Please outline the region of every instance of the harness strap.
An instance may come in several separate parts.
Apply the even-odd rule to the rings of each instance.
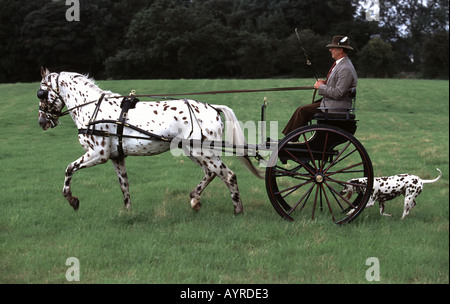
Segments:
[[[110,132],[100,130],[90,129],[79,129],[78,132],[79,135],[91,135],[96,136],[107,137],[111,136]]]
[[[192,127],[191,130],[190,134],[188,138],[190,138],[192,135],[194,131],[194,122],[193,117],[195,118],[195,122],[196,121],[199,128],[201,135],[201,139],[206,138],[203,133],[200,123],[192,108],[191,104],[189,103],[187,99],[184,99],[184,101],[188,108]]]
[[[155,139],[156,140],[167,142],[171,142],[173,140],[151,133],[131,125],[125,124],[123,124],[127,127],[131,128],[144,134],[149,137],[145,137],[126,135],[122,135],[115,133],[111,133],[107,131],[90,129],[79,129],[78,132],[79,135],[89,135],[105,137],[118,137],[120,136],[124,138],[136,139],[149,140]],[[98,121],[93,124],[97,124],[106,123],[116,124],[119,122],[111,120],[107,120],[105,121]]]
[[[123,148],[123,135],[124,125],[128,115],[128,111],[131,109],[134,109],[139,101],[139,99],[135,98],[135,95],[131,94],[129,94],[131,95],[123,98],[121,105],[122,110],[117,122],[118,146],[119,157],[124,159],[125,155]]]
[[[155,139],[161,141],[167,142],[171,142],[172,140],[159,135],[157,135],[127,123],[126,122],[128,115],[128,111],[135,108],[139,100],[133,95],[128,96],[123,98],[121,105],[122,110],[118,120],[104,120],[94,121],[98,113],[101,102],[103,99],[104,95],[102,95],[92,118],[88,125],[88,129],[79,129],[77,134],[84,135],[89,135],[107,137],[114,136],[118,137],[118,152],[120,158],[125,158],[126,156],[123,149],[123,138],[128,138],[148,140]],[[117,129],[115,134],[111,133],[107,131],[100,130],[96,130],[95,127],[98,124],[117,124]],[[123,135],[124,127],[127,127],[146,135],[147,137],[131,136],[127,135]]]
[[[103,93],[100,97],[97,104],[92,117],[89,122],[89,123],[94,122],[98,114],[100,107],[105,95],[105,93]],[[95,131],[95,125],[93,125],[93,131]]]

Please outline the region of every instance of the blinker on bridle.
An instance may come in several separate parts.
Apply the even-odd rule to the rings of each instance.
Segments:
[[[43,89],[38,90],[37,95],[38,99],[39,99],[44,102],[39,105],[39,110],[43,112],[48,120],[52,123],[52,127],[55,127],[59,118],[59,117],[64,116],[60,111],[53,109],[51,109],[51,106],[48,100],[50,90],[54,92],[56,94],[57,98],[63,101],[62,98],[59,93],[60,92],[59,87],[59,75],[58,73],[56,80],[56,89],[53,89],[51,81],[51,77],[49,80],[47,84],[47,90],[41,90]]]
[[[48,91],[47,91],[40,89],[39,91],[38,89],[37,95],[38,99],[47,100],[48,100]]]
[[[59,86],[59,75],[58,73],[56,80],[56,89],[53,89],[51,81],[51,77],[47,83],[47,90],[41,90],[43,89],[38,90],[37,95],[38,99],[40,99],[48,101],[48,95],[50,90],[54,92],[57,96],[58,99],[62,100],[61,96],[59,95],[60,91]]]

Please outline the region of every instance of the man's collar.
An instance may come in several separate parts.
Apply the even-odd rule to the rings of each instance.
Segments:
[[[336,65],[337,65],[348,56],[345,56],[337,60],[336,61]]]

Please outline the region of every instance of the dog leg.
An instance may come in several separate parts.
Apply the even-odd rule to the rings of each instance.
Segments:
[[[369,208],[374,206],[375,202],[372,197],[371,197],[366,205],[365,209],[366,208]],[[351,209],[347,214],[347,215],[351,215],[355,210],[356,209]]]
[[[373,197],[371,197],[366,205],[366,208],[369,208],[374,206],[375,204],[375,199],[374,201]]]
[[[379,202],[380,211],[380,215],[383,216],[393,217],[392,216],[392,214],[388,213],[386,213],[384,212],[385,208],[385,202],[383,201],[384,202]]]
[[[405,200],[404,211],[402,216],[402,220],[410,213],[411,209],[417,205],[416,201],[414,196],[405,196]]]

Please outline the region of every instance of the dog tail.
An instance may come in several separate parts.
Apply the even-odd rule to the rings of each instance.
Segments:
[[[434,183],[440,180],[442,176],[442,172],[441,170],[437,168],[437,172],[438,170],[440,174],[436,179],[432,180],[423,180],[422,182],[425,184]]]

